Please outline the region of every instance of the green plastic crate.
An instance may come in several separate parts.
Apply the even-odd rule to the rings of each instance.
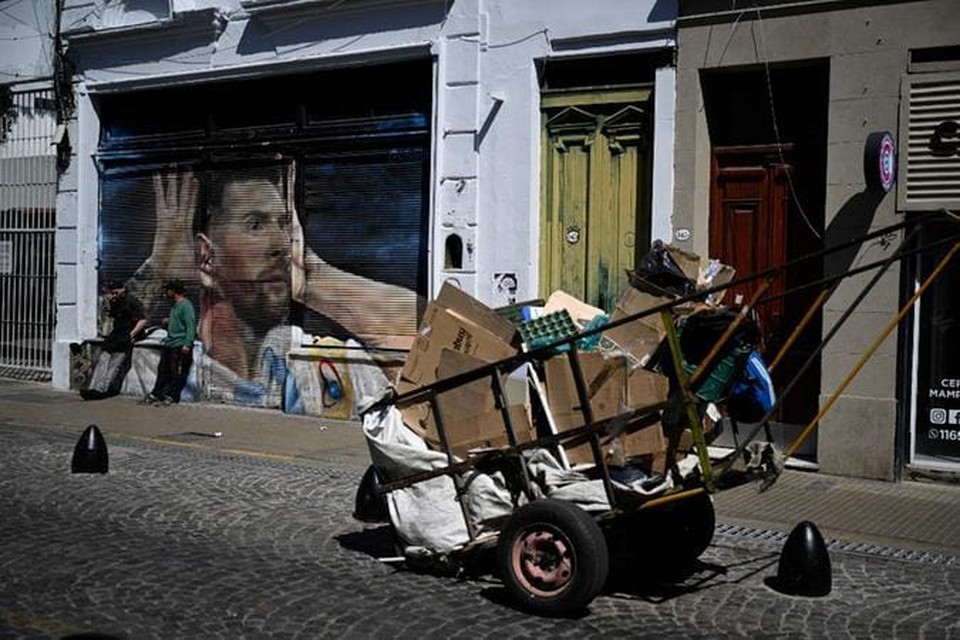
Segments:
[[[576,336],[580,331],[570,316],[568,310],[562,309],[556,312],[525,322],[518,327],[523,342],[532,350],[543,347],[564,339]],[[598,333],[576,341],[578,349],[582,351],[593,351],[598,348],[602,335]],[[609,317],[603,314],[593,319],[587,326],[588,330],[600,327],[609,322]],[[568,352],[570,348],[570,342],[556,347],[552,352],[557,353]]]
[[[733,352],[722,358],[715,359],[707,373],[701,379],[693,390],[694,394],[703,401],[718,403],[724,401],[729,394],[734,382],[733,378],[741,366],[742,359],[748,355],[749,351],[743,352],[739,349],[734,349]],[[684,367],[689,377],[696,371],[697,365],[684,362]]]
[[[576,335],[578,330],[569,314],[564,308],[556,312],[524,322],[518,328],[522,339],[529,349],[534,350]],[[568,342],[553,349],[557,353],[569,351],[570,346]]]

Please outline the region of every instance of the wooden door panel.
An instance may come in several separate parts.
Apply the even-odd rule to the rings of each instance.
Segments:
[[[712,224],[712,240],[711,255],[734,267],[739,275],[751,274],[768,267],[776,257],[770,253],[769,234],[771,229],[770,214],[766,205],[768,198],[769,180],[767,171],[763,168],[746,167],[733,169],[724,169],[718,172],[715,199],[715,219]],[[758,286],[757,281],[732,288],[728,294],[731,303],[738,295],[745,301],[750,298]]]
[[[587,291],[585,267],[587,261],[585,237],[589,198],[589,183],[590,147],[585,145],[572,145],[559,152],[561,189],[558,213],[559,237],[560,287],[574,296],[583,297]]]
[[[557,110],[547,110],[543,138],[544,187],[541,268],[541,294],[546,296],[556,289],[562,289],[592,305],[612,311],[622,291],[628,284],[627,271],[634,268],[638,250],[645,251],[649,241],[649,150],[646,133],[649,128],[649,112],[637,105],[586,103]]]
[[[790,165],[782,160],[781,155],[759,152],[751,156],[748,149],[739,148],[733,153],[714,152],[710,237],[711,256],[735,267],[738,277],[755,274],[788,262],[793,256],[788,255],[787,223],[793,213],[793,203],[790,194]],[[777,350],[792,330],[802,313],[794,309],[788,318],[786,297],[780,295],[787,289],[785,279],[781,277],[772,284],[764,298],[772,298],[757,305],[756,312],[761,331],[762,344],[769,357]],[[789,422],[803,422],[817,404],[818,381],[807,375],[805,382],[787,399],[778,419]],[[725,301],[732,304],[739,293],[746,302],[758,288],[759,281],[732,288]],[[773,374],[779,390],[791,379],[798,368],[794,362],[786,363]]]

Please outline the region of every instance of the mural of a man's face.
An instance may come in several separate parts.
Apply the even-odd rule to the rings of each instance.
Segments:
[[[289,230],[290,214],[277,187],[266,179],[252,179],[226,183],[219,209],[210,219],[207,234],[200,235],[202,261],[210,260],[201,266],[211,277],[226,299],[232,303],[238,315],[249,324],[272,326],[283,319],[289,305],[291,240]]]

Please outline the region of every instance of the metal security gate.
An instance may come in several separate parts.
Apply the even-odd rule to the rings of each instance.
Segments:
[[[10,106],[4,115],[0,151],[0,376],[45,381],[51,379],[51,355],[55,321],[55,255],[54,251],[56,190],[57,186],[56,149],[51,143],[57,125],[52,89],[14,90],[10,94]]]

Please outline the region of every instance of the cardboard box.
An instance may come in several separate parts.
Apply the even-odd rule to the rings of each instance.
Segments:
[[[426,311],[419,331],[401,373],[403,378],[413,383],[423,385],[436,381],[441,352],[444,348],[454,350],[487,362],[493,362],[516,354],[516,329],[513,324],[501,317],[494,311],[451,285],[445,284],[436,300],[430,303]]]
[[[572,320],[581,330],[591,321],[598,316],[604,313],[602,309],[592,306],[561,290],[557,290],[551,294],[543,308],[542,315],[548,315],[563,309],[567,310]]]
[[[435,301],[437,305],[456,315],[460,316],[481,327],[499,338],[508,345],[516,342],[516,328],[514,324],[483,303],[449,283],[444,283]]]
[[[504,420],[493,393],[491,379],[485,376],[479,379],[437,394],[437,403],[443,416],[446,435],[454,454],[462,458],[466,457],[471,449],[479,448],[502,447],[509,444]],[[401,408],[404,423],[426,441],[432,449],[442,450],[438,428],[429,402],[424,401]],[[485,364],[482,360],[448,349],[442,349],[438,369],[439,379],[445,379],[477,368]],[[528,442],[534,439],[535,433],[529,414],[523,403],[510,405],[509,410],[518,442]],[[403,393],[419,386],[408,381],[401,381],[397,391]]]
[[[663,246],[670,256],[677,264],[686,276],[695,284],[698,280],[702,260],[700,256],[694,253],[686,251],[672,244],[668,244]]]
[[[402,405],[398,407],[401,413],[402,419],[405,425],[412,430],[421,438],[427,440],[428,429],[430,422],[430,415],[431,411],[429,402],[424,401],[413,404]],[[406,380],[400,379],[396,385],[396,391],[400,396],[421,386]]]
[[[503,416],[499,409],[491,409],[480,414],[459,417],[455,420],[446,417],[447,436],[454,454],[461,458],[467,458],[472,450],[507,447],[509,443]],[[518,405],[509,406],[509,413],[518,443],[531,442],[535,437],[531,421],[525,407]],[[435,441],[431,442],[432,448],[441,449],[438,436]]]
[[[626,414],[635,409],[639,409],[665,401],[668,389],[668,380],[658,374],[641,369],[629,372],[624,358],[604,359],[600,353],[581,353],[580,360],[594,421],[600,421],[623,415],[623,422],[614,421],[600,439],[601,449],[607,464],[618,466],[639,458],[654,471],[663,473],[666,466],[666,445],[658,414],[643,420],[628,420]],[[559,433],[583,426],[584,420],[567,354],[563,354],[546,361],[545,368],[548,403]],[[591,464],[595,462],[589,440],[579,438],[563,446],[570,465]]]
[[[666,335],[662,319],[659,312],[632,321],[604,332],[603,338],[612,341],[626,353],[630,354],[641,365],[645,364]],[[643,292],[631,287],[626,290],[619,301],[611,318],[611,323],[666,303],[671,302],[671,298],[657,296]]]

